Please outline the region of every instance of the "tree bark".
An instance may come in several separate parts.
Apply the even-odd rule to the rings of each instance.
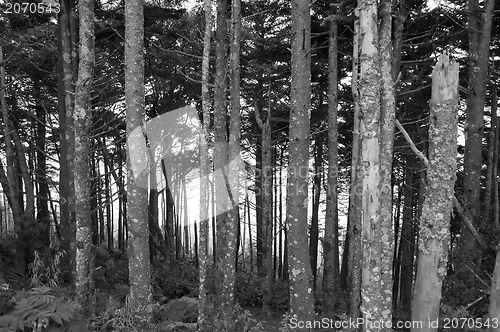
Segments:
[[[481,212],[481,203],[480,199],[481,187],[480,183],[482,163],[482,145],[484,121],[484,109],[488,71],[489,48],[494,6],[494,0],[485,0],[483,10],[479,6],[479,0],[469,0],[468,17],[469,42],[468,81],[465,140],[464,163],[464,182],[465,214],[472,222],[475,227],[479,224]],[[467,264],[478,265],[481,253],[477,242],[470,230],[462,224],[461,234],[462,238],[462,249],[465,260],[463,267]],[[469,276],[472,283],[474,279],[467,270],[463,270],[463,276]]]
[[[360,125],[361,147],[361,156],[360,160],[362,175],[362,227],[361,231],[362,251],[361,296],[361,309],[364,320],[363,331],[372,331],[372,323],[378,321],[387,322],[387,317],[390,317],[391,307],[387,309],[384,304],[384,299],[387,295],[380,292],[382,288],[384,265],[380,263],[383,257],[381,240],[387,242],[393,240],[386,237],[382,239],[383,233],[379,233],[380,228],[379,224],[381,212],[381,144],[380,121],[381,103],[380,105],[381,92],[380,88],[381,80],[379,69],[380,62],[378,44],[378,31],[377,20],[378,14],[376,1],[358,1],[359,18],[360,60],[359,95],[361,120]],[[392,251],[388,254],[392,258]]]
[[[312,202],[311,223],[310,228],[309,251],[310,261],[313,278],[313,293],[316,294],[317,269],[318,261],[319,226],[319,210],[321,194],[322,167],[323,151],[323,141],[321,137],[316,137],[315,142],[314,169],[312,195]]]
[[[492,104],[491,111],[494,115],[495,119],[495,132],[494,147],[492,171],[493,178],[492,185],[493,220],[493,226],[495,231],[498,231],[500,229],[499,214],[499,202],[498,183],[497,179],[498,169],[499,147],[499,134],[500,132],[498,123],[497,110],[497,104],[498,100],[497,95],[497,86],[493,84],[492,99]]]
[[[387,322],[392,320],[392,274],[394,243],[393,220],[393,202],[392,167],[394,144],[394,126],[396,109],[395,92],[392,71],[393,52],[392,49],[392,0],[384,0],[380,2],[379,13],[380,17],[379,40],[380,70],[381,88],[380,111],[380,192],[380,218],[375,233],[380,245],[380,258],[379,262],[380,270],[380,287],[378,291],[380,294],[381,306],[377,309],[381,314],[380,318]]]
[[[125,88],[127,144],[127,163],[128,167],[127,178],[127,217],[128,233],[129,279],[130,289],[129,298],[131,306],[136,309],[136,314],[144,320],[151,320],[151,311],[146,309],[152,302],[152,294],[148,239],[149,234],[148,221],[148,197],[147,188],[142,187],[139,182],[141,174],[136,170],[132,168],[131,151],[139,154],[140,159],[133,162],[145,162],[149,160],[147,153],[142,147],[144,142],[137,138],[137,135],[132,136],[133,130],[140,130],[145,116],[144,63],[144,27],[143,2],[139,0],[125,0]]]
[[[235,213],[236,203],[232,195],[233,191],[231,185],[234,185],[233,170],[233,161],[229,157],[230,147],[227,126],[227,97],[228,47],[227,10],[228,4],[227,0],[221,0],[217,4],[216,49],[214,89],[214,176],[216,204],[217,237],[216,260],[216,300],[215,305],[218,309],[222,325],[225,329],[232,330],[234,322],[233,316],[235,271],[236,239],[236,227],[237,217]]]
[[[48,248],[50,244],[50,227],[48,199],[49,195],[49,190],[47,174],[46,157],[46,129],[47,121],[42,97],[40,92],[39,81],[34,81],[36,99],[38,104],[35,106],[36,128],[36,136],[35,140],[36,148],[36,160],[35,179],[38,186],[38,192],[36,196],[36,219],[40,228],[39,238],[40,242],[37,241],[38,247],[34,249],[37,250]]]
[[[260,194],[261,198],[262,232],[262,275],[265,279],[263,293],[263,312],[267,314],[271,312],[272,288],[273,278],[272,271],[272,240],[273,236],[272,227],[272,159],[271,114],[271,110],[268,109],[264,118],[261,114],[261,109],[255,106],[255,115],[256,121],[261,131],[261,161],[260,186],[261,190]]]
[[[414,233],[413,220],[414,216],[413,195],[413,191],[414,179],[412,166],[415,164],[413,156],[409,156],[406,161],[405,166],[405,173],[403,217],[400,244],[400,294],[399,301],[400,305],[399,310],[399,317],[403,320],[409,320],[411,317],[411,305],[412,295],[414,252]]]
[[[94,12],[94,2],[90,0],[81,0],[78,7],[80,24],[79,29],[80,33],[79,38],[80,42],[78,76],[75,95],[75,106],[73,117],[75,128],[75,158],[74,162],[75,180],[76,244],[76,271],[75,290],[77,298],[83,308],[84,313],[90,313],[90,291],[93,283],[92,270],[93,250],[90,200],[91,196],[90,158],[91,143],[92,107],[90,94],[93,80],[95,57]]]
[[[497,324],[500,320],[500,254],[498,244],[496,249],[497,249],[495,265],[493,275],[491,279],[490,301],[489,304],[489,322],[491,325],[490,331],[495,332],[500,331],[500,326]]]
[[[14,169],[15,161],[15,153],[12,140],[13,131],[10,124],[11,123],[9,115],[7,103],[5,97],[5,66],[0,66],[0,100],[3,124],[3,133],[5,146],[6,162],[6,171],[0,166],[0,179],[3,191],[7,197],[8,202],[13,214],[14,228],[16,236],[16,273],[24,274],[26,267],[26,259],[24,241],[22,241],[23,237],[25,218],[25,211],[23,202],[19,200],[19,196],[22,191],[19,185],[15,186],[15,173]],[[0,62],[3,62],[3,51],[0,45]]]
[[[292,0],[291,4],[292,8],[291,77],[291,102],[290,109],[289,150],[290,155],[288,171],[287,204],[287,222],[290,288],[290,307],[292,315],[302,321],[310,321],[314,319],[314,302],[311,267],[309,261],[307,232],[308,224],[307,220],[309,143],[311,106],[311,39],[310,2],[306,0]]]
[[[484,214],[486,222],[483,227],[487,229],[490,225],[491,220],[493,220],[493,226],[495,230],[497,228],[494,215],[492,218],[492,208],[494,209],[492,203],[494,192],[493,193],[494,186],[493,182],[496,181],[496,175],[498,159],[497,144],[498,146],[497,125],[497,88],[496,83],[491,84],[492,96],[491,104],[490,129],[488,143],[487,168],[487,173],[485,185],[484,204]]]
[[[351,89],[354,103],[354,117],[353,132],[351,170],[349,205],[346,237],[342,262],[341,278],[341,282],[349,291],[349,312],[351,317],[356,318],[360,317],[360,309],[361,261],[361,208],[362,204],[361,199],[361,191],[362,184],[361,169],[359,161],[360,153],[360,112],[358,82],[359,80],[359,38],[355,37],[353,41],[353,57],[352,61],[353,69],[353,77],[351,85]],[[354,32],[354,36],[359,36],[359,11],[355,8]]]
[[[210,57],[212,22],[212,4],[211,0],[204,0],[204,4],[205,26],[203,44],[202,71],[202,112],[203,120],[202,131],[200,134],[200,150],[199,154],[200,170],[200,212],[199,251],[198,255],[199,259],[199,297],[198,326],[200,331],[207,331],[206,321],[208,317],[207,276],[208,263],[209,228],[208,230],[209,218],[209,182],[210,164],[208,152],[208,146],[210,119],[210,100],[209,89]]]
[[[76,79],[76,72],[75,67],[77,66],[76,53],[77,37],[75,32],[76,28],[75,18],[76,14],[76,3],[72,0],[61,1],[61,11],[59,17],[59,33],[58,68],[58,105],[60,136],[60,198],[59,203],[60,207],[61,243],[61,247],[67,253],[61,258],[62,275],[63,279],[72,284],[74,283],[75,260],[76,252],[75,239],[74,188],[74,130],[73,120],[74,102],[74,82]]]
[[[442,53],[433,71],[433,76],[429,136],[429,165],[427,171],[427,188],[420,219],[419,250],[417,273],[412,311],[412,321],[424,323],[421,328],[412,328],[412,331],[437,331],[437,327],[428,323],[438,319],[441,296],[441,290],[442,282],[446,274],[449,238],[450,215],[452,210],[456,175],[456,149],[458,101],[458,63],[449,60],[448,54]]]
[[[337,41],[338,35],[338,22],[333,18],[330,22],[329,35],[328,70],[328,138],[327,142],[328,148],[328,169],[326,201],[325,232],[323,243],[323,253],[324,261],[323,280],[322,284],[324,305],[326,313],[332,313],[335,308],[336,300],[340,288],[339,282],[340,278],[339,271],[339,255],[338,222],[338,149],[338,121],[337,117],[338,103],[338,45]]]

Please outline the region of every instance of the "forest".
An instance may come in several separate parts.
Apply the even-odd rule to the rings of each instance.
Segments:
[[[500,238],[498,85],[500,81],[500,1],[487,0],[0,0],[0,332],[195,331],[207,332],[294,331],[500,331]]]

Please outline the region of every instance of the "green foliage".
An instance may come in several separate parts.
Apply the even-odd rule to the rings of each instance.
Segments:
[[[60,296],[56,296],[51,288],[47,287],[34,288],[29,291],[20,291],[15,294],[11,300],[15,305],[13,309],[7,314],[0,316],[0,332],[26,331],[26,330],[34,332],[50,331],[55,332],[59,331],[76,332],[83,332],[87,331],[81,323],[75,319],[75,313],[81,308],[77,303]]]

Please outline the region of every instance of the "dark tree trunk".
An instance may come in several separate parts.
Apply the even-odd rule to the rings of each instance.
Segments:
[[[312,206],[312,214],[310,232],[309,251],[309,255],[313,280],[313,292],[316,293],[317,271],[318,258],[319,224],[319,208],[321,195],[322,169],[323,147],[323,139],[318,137],[315,140],[314,169],[312,199],[313,199]]]

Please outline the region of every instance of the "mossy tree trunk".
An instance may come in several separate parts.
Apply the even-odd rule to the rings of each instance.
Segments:
[[[216,205],[216,291],[215,306],[218,310],[218,314],[220,318],[221,329],[233,330],[233,323],[235,270],[237,242],[237,230],[236,225],[238,221],[236,212],[237,190],[234,191],[235,165],[231,159],[235,150],[234,145],[229,142],[227,117],[228,113],[227,91],[228,61],[228,31],[227,27],[228,9],[228,0],[220,0],[217,4],[217,18],[215,38],[216,45],[214,91],[214,158],[214,180]],[[233,140],[234,127],[231,131]]]
[[[427,322],[438,320],[441,295],[442,281],[446,275],[449,238],[450,216],[452,211],[456,173],[458,94],[458,63],[450,59],[445,52],[439,58],[433,72],[429,135],[429,154],[427,172],[427,186],[420,221],[418,265],[412,309],[412,322],[423,322],[423,327],[417,331],[437,331],[437,326],[432,326]]]
[[[365,332],[371,329],[370,322],[381,320],[387,313],[382,311],[383,305],[382,295],[380,291],[382,272],[381,262],[382,258],[380,238],[378,233],[381,209],[381,174],[380,144],[381,140],[380,127],[381,98],[380,83],[378,36],[378,19],[377,2],[369,0],[358,1],[359,19],[360,66],[359,81],[359,100],[361,121],[360,126],[361,147],[360,160],[362,183],[362,222],[361,233],[362,255],[361,280],[361,312],[365,322],[362,327]]]
[[[76,223],[76,277],[75,281],[76,295],[86,314],[90,311],[90,292],[92,285],[92,270],[93,250],[90,200],[91,196],[90,152],[91,148],[92,105],[90,96],[93,78],[95,55],[94,14],[94,0],[80,0],[79,5],[79,17],[80,23],[79,34],[80,46],[79,55],[78,78],[76,86],[75,105],[73,116],[75,128],[75,157],[74,161],[75,179],[75,201]]]
[[[289,156],[287,198],[287,207],[286,212],[287,218],[288,256],[290,288],[290,304],[291,314],[299,320],[304,321],[310,321],[314,319],[314,300],[312,282],[312,276],[308,250],[308,164],[309,160],[311,101],[311,42],[310,0],[292,0],[291,4],[292,8],[291,79],[291,94],[289,140]]]
[[[210,119],[210,98],[209,89],[210,57],[212,22],[212,4],[211,0],[204,0],[205,27],[203,45],[202,70],[202,112],[203,118],[202,131],[200,134],[200,150],[199,154],[200,170],[200,213],[199,250],[198,254],[199,260],[199,304],[198,325],[199,331],[207,331],[206,322],[208,313],[207,280],[208,257],[209,233],[209,182],[210,164],[208,146]]]
[[[145,321],[150,319],[151,312],[147,308],[152,303],[151,272],[149,246],[148,207],[148,188],[139,183],[140,175],[137,170],[132,168],[131,151],[141,151],[140,160],[134,160],[134,163],[150,161],[141,140],[133,139],[132,132],[142,126],[145,115],[144,64],[144,27],[143,2],[139,0],[125,0],[125,88],[127,144],[127,163],[128,167],[127,180],[127,216],[128,238],[129,276],[130,291],[129,296],[130,302],[139,317]]]
[[[61,2],[61,10],[58,20],[59,33],[58,38],[58,106],[60,137],[60,186],[59,184],[60,196],[59,202],[60,208],[60,219],[61,247],[66,253],[62,258],[61,264],[62,270],[62,276],[64,280],[74,284],[75,256],[75,227],[74,204],[74,133],[73,129],[74,91],[74,82],[76,79],[76,53],[75,48],[77,44],[76,27],[75,17],[76,5],[74,1],[70,0],[65,0]]]

